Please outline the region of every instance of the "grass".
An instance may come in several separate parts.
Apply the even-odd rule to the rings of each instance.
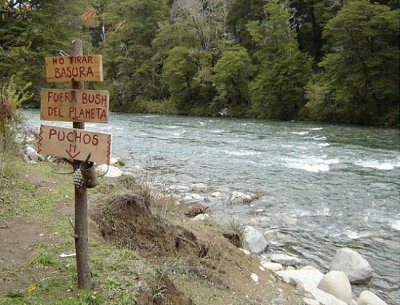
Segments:
[[[46,240],[34,243],[31,250],[34,254],[30,260],[20,264],[15,272],[25,275],[30,281],[25,287],[9,291],[0,295],[0,304],[9,305],[29,304],[34,305],[50,305],[57,304],[74,305],[93,304],[126,305],[139,304],[138,296],[144,291],[153,293],[155,297],[160,297],[164,291],[147,286],[159,276],[159,267],[141,258],[138,254],[131,250],[120,248],[93,238],[89,238],[90,262],[95,288],[91,290],[76,290],[77,276],[75,257],[60,258],[60,254],[74,252],[73,230],[67,217],[54,214],[54,210],[61,202],[72,201],[73,195],[73,183],[69,176],[55,174],[48,163],[27,164],[14,152],[5,154],[4,151],[1,155],[0,178],[0,217],[20,217],[34,223],[40,224],[40,230],[47,236],[51,236],[51,240]],[[100,187],[90,190],[89,197],[94,201],[103,200],[107,196],[125,192],[135,186],[135,178],[130,176],[123,176],[117,179],[109,179],[101,178]],[[169,199],[165,199],[160,214],[167,214],[170,208]]]
[[[240,246],[243,247],[243,245],[245,237],[246,232],[245,231],[245,226],[243,225],[238,221],[234,219],[230,220],[228,225],[229,229],[236,233],[239,238]]]
[[[71,184],[65,181],[65,177],[61,177],[53,172],[47,163],[43,163],[31,164],[27,164],[21,160],[18,156],[8,154],[3,163],[0,174],[0,181],[1,189],[0,204],[3,204],[0,210],[0,216],[17,216],[48,215],[51,209],[55,204],[61,202],[66,196],[73,197],[73,189]],[[48,178],[46,184],[50,184],[45,189],[41,182],[33,183],[25,179],[30,175],[42,175]]]
[[[24,289],[10,291],[0,296],[0,304],[9,305],[29,304],[36,305],[63,304],[67,305],[90,304],[136,304],[136,294],[143,283],[139,280],[139,276],[152,270],[152,266],[147,266],[137,259],[137,255],[130,250],[120,249],[108,244],[102,244],[90,237],[89,242],[92,270],[96,286],[94,290],[76,290],[77,280],[75,258],[60,258],[59,254],[74,252],[73,230],[66,216],[55,216],[52,210],[60,203],[73,197],[73,184],[69,176],[55,174],[47,163],[27,164],[13,151],[1,152],[0,177],[0,217],[25,217],[38,222],[49,235],[56,236],[57,241],[39,242],[33,245],[32,250],[36,253],[31,260],[20,266],[18,272],[25,272],[35,274],[29,278],[30,284]],[[104,191],[121,191],[134,183],[134,178],[126,176],[115,181],[111,181],[103,184],[103,192],[92,191],[91,197],[96,201],[96,195],[105,195]],[[43,177],[46,182],[43,185]]]
[[[93,290],[76,290],[77,279],[75,262],[75,258],[60,258],[59,255],[63,247],[63,243],[55,249],[49,246],[34,257],[29,264],[30,268],[40,270],[49,275],[43,279],[31,278],[31,284],[23,290],[12,291],[0,297],[0,304],[16,304],[38,304],[42,305],[65,304],[72,305],[85,304],[93,304],[128,305],[136,304],[137,300],[136,295],[140,287],[146,285],[140,279],[141,275],[153,272],[152,267],[146,265],[140,260],[138,260],[134,252],[108,245],[102,245],[102,247],[97,249],[91,247],[91,264],[94,277],[95,287]]]
[[[56,253],[45,252],[44,253],[40,253],[40,254],[36,256],[32,262],[33,265],[36,266],[55,267],[57,264],[57,258],[55,254]]]

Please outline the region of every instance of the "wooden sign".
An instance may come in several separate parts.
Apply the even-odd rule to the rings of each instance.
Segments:
[[[109,116],[109,95],[108,91],[100,90],[84,90],[62,89],[42,89],[41,94],[41,120],[59,121],[78,122],[100,122],[104,123],[108,122]]]
[[[93,132],[89,132],[81,129],[64,128],[44,125],[40,125],[40,129],[37,152],[40,154],[56,156],[72,160],[85,160],[89,153],[91,153],[90,161],[105,164],[110,164],[111,148],[111,134]]]
[[[45,57],[46,76],[47,82],[59,83],[62,82],[68,82],[75,81],[73,82],[84,81],[103,81],[102,56],[100,55],[88,55],[84,56],[76,56],[54,57]]]

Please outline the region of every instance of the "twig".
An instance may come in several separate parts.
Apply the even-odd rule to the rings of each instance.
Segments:
[[[197,248],[199,246],[197,245],[193,242],[183,237],[179,236],[176,237],[184,241],[186,241],[186,242],[191,244],[195,247]]]
[[[68,216],[68,219],[70,224],[73,231],[75,232],[74,224],[73,223],[71,217]]]
[[[212,283],[213,281],[213,279],[216,273],[219,272],[220,266],[221,268],[222,263],[226,257],[227,256],[227,252],[225,252],[223,257],[221,259],[219,263],[217,268],[216,269],[213,273],[213,275],[211,279],[210,280]]]

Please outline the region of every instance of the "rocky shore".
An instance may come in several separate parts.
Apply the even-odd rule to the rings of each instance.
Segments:
[[[296,287],[303,295],[304,305],[382,305],[387,304],[379,296],[368,290],[362,291],[358,296],[352,292],[352,285],[368,282],[372,278],[373,271],[369,263],[354,249],[344,248],[338,249],[330,261],[329,271],[325,274],[313,266],[296,257],[288,255],[275,249],[269,252],[269,230],[263,233],[253,226],[243,226],[242,252],[250,256],[257,256],[259,260],[259,272],[271,271],[283,281]],[[35,136],[30,133],[26,135],[18,135],[16,139],[22,146],[26,162],[48,161],[53,162],[53,158],[47,158],[38,154],[35,149]],[[206,201],[204,197],[196,193],[191,193],[183,185],[179,190],[173,189],[168,190],[175,193],[174,197],[177,202],[187,204],[190,208]],[[246,194],[239,192],[232,192],[229,197],[230,204],[248,204],[257,199],[259,195]],[[107,177],[117,177],[125,174],[121,168],[114,165],[118,163],[118,159],[113,159],[113,165],[107,166],[101,165],[97,170]],[[213,218],[208,211],[204,210],[203,213],[196,213],[192,219],[194,221],[209,221]],[[258,284],[260,274],[253,272],[250,278]],[[201,192],[206,186],[200,184],[193,187]],[[220,197],[221,193],[215,192],[212,197]]]

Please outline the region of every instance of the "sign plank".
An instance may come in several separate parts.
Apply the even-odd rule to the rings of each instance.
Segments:
[[[103,164],[110,164],[111,148],[111,134],[100,133],[94,132],[90,132],[80,129],[64,128],[45,125],[41,125],[40,128],[39,138],[37,152],[40,154],[56,156],[72,160],[85,160],[89,153],[91,153],[91,161]]]
[[[54,57],[45,57],[46,76],[47,82],[59,83],[63,82],[80,81],[103,81],[102,55],[86,55],[84,56],[76,56]]]
[[[108,91],[100,90],[84,90],[62,89],[41,89],[41,120],[76,122],[93,122],[106,123],[109,119],[109,95]]]

